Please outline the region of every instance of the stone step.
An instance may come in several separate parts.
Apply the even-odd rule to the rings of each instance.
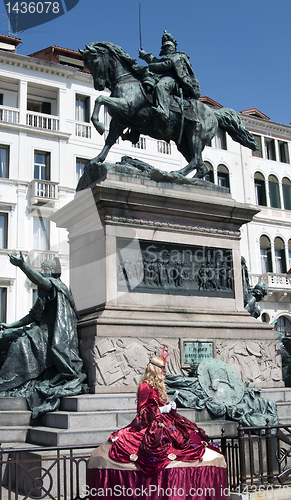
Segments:
[[[120,411],[112,411],[80,412],[82,411],[75,412],[61,411],[49,412],[42,416],[41,421],[41,425],[49,428],[72,429],[95,428],[104,427],[105,422],[110,427],[115,427],[120,428],[129,424],[136,417],[136,411],[128,410],[124,410]],[[190,420],[196,422],[211,420],[207,410],[198,411],[189,409],[178,409],[179,413]],[[222,420],[222,418],[216,420]]]
[[[28,410],[28,408],[26,400],[24,397],[0,397],[0,412],[3,411],[24,411]]]
[[[116,410],[136,410],[136,393],[122,393],[120,394],[87,394],[76,396],[63,397],[61,401],[60,410],[69,411],[84,411],[88,412]]]
[[[24,443],[26,440],[28,432],[28,426],[17,426],[11,427],[5,426],[7,427],[0,427],[0,443],[6,443],[15,442]]]
[[[289,420],[289,423],[291,423],[290,406],[290,402],[278,402],[276,403],[277,407],[278,415],[280,423],[284,420],[284,421]]]
[[[108,440],[111,433],[117,430],[120,427],[108,427],[104,428],[93,428],[65,429],[42,427],[30,427],[28,431],[27,441],[32,444],[47,446],[58,446],[81,445],[88,445],[97,446]],[[237,431],[238,423],[236,422],[219,420],[221,421],[203,422],[199,423],[199,426],[203,428],[208,435],[215,435],[220,436],[222,427],[224,428],[227,435],[234,435]]]
[[[261,397],[277,402],[291,402],[291,388],[288,388],[284,387],[282,388],[273,388],[263,389],[261,392]]]
[[[112,428],[108,427],[104,428],[76,429],[56,429],[38,426],[40,427],[30,427],[27,436],[27,441],[32,444],[51,447],[77,445],[92,445],[92,447],[98,446],[107,440],[112,432],[116,431],[117,427]]]
[[[29,411],[19,411],[4,410],[0,411],[0,427],[9,426],[9,427],[20,426],[27,426],[30,424],[31,416],[31,412]]]

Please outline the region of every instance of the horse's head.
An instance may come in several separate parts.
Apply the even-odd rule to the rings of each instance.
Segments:
[[[91,72],[94,82],[94,86],[95,90],[101,91],[105,89],[106,87],[110,88],[110,65],[108,53],[104,49],[96,44],[92,43],[86,47],[84,51],[80,51],[83,57],[84,65]]]

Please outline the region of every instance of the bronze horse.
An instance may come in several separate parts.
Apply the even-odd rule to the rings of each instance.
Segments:
[[[179,97],[175,107],[171,106],[169,123],[165,123],[152,112],[152,101],[148,96],[145,89],[152,85],[156,76],[151,74],[146,67],[136,64],[136,60],[132,58],[120,47],[109,42],[96,42],[89,45],[82,53],[85,67],[89,69],[93,77],[95,90],[101,91],[107,88],[112,92],[110,96],[99,95],[96,100],[93,113],[91,119],[96,129],[100,134],[104,133],[105,127],[99,120],[100,106],[105,105],[112,119],[110,125],[109,132],[102,150],[92,162],[100,163],[104,162],[110,149],[120,136],[134,143],[138,141],[139,135],[143,134],[159,140],[174,141],[179,151],[189,163],[177,172],[185,176],[196,169],[196,173],[194,177],[203,178],[209,170],[202,158],[202,151],[217,132],[218,127],[228,132],[233,139],[243,145],[253,150],[259,149],[253,135],[243,127],[240,116],[233,110],[226,108],[213,110],[198,100],[194,99],[185,99],[181,108],[185,108],[186,113],[179,109]]]

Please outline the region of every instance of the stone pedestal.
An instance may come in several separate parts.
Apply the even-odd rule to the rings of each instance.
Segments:
[[[103,165],[99,180],[90,188],[76,194],[75,199],[52,216],[58,226],[67,228],[69,235],[71,288],[80,315],[79,330],[82,356],[88,373],[91,393],[134,391],[148,359],[166,344],[174,352],[168,366],[171,373],[183,373],[194,352],[202,359],[204,351],[231,364],[244,380],[261,387],[282,386],[281,360],[274,333],[270,326],[252,318],[244,309],[240,258],[240,227],[251,220],[258,209],[234,201],[229,193],[223,192],[210,183],[199,181],[190,185],[156,181],[131,169],[121,171],[115,165]]]

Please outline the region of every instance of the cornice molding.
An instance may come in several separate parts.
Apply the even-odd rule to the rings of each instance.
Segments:
[[[291,141],[291,126],[270,121],[268,121],[240,114],[240,115],[245,126],[248,130],[256,131],[262,134],[267,134],[268,132],[272,132],[275,134],[280,134],[289,135]]]

